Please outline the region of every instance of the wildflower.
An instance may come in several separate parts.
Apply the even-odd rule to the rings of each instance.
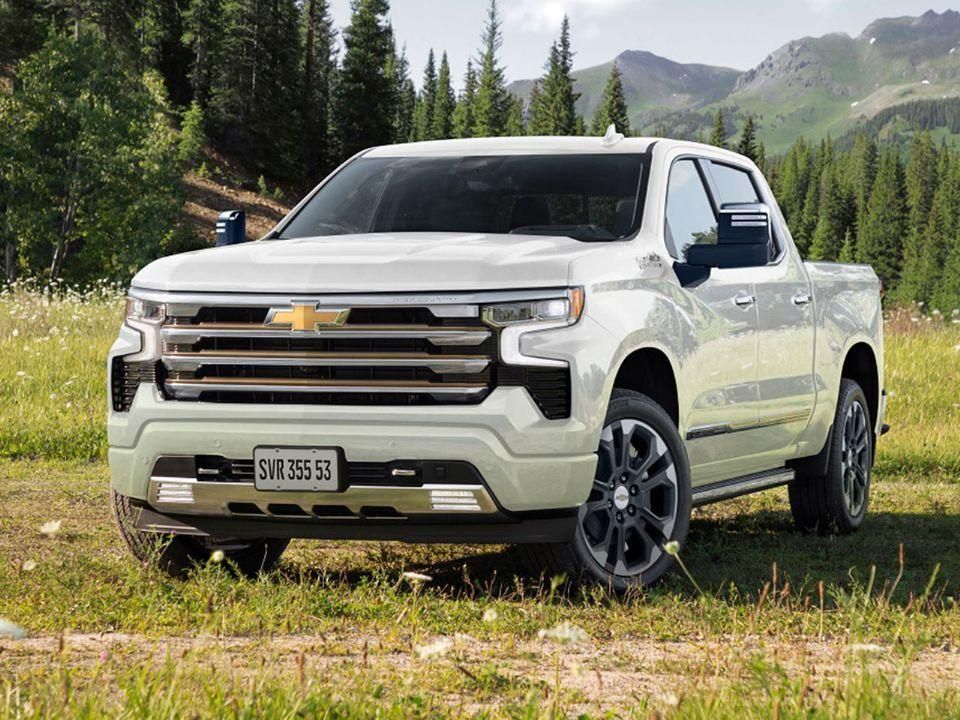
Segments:
[[[33,571],[37,566],[36,561],[32,560],[27,560],[22,563],[21,568],[23,571],[28,572]]]
[[[225,555],[222,550],[216,550],[211,553],[210,559],[212,563],[220,563],[224,561]]]
[[[679,557],[680,546],[679,542],[675,540],[672,540],[667,542],[664,546],[664,551],[669,555],[675,557]]]
[[[50,538],[55,538],[59,533],[61,529],[62,523],[60,520],[54,520],[44,523],[39,529],[40,533]]]
[[[432,576],[415,572],[406,571],[402,573],[402,577],[413,584],[430,582],[433,580]]]
[[[417,648],[416,652],[421,659],[428,659],[447,655],[453,647],[454,643],[450,638],[441,638],[432,643]]]
[[[15,639],[21,639],[26,637],[26,631],[9,621],[1,617],[0,618],[0,637],[9,637]]]
[[[15,328],[12,332],[12,336],[14,337],[18,337],[19,335],[19,329],[17,329]]]
[[[495,622],[498,618],[498,612],[493,608],[488,608],[483,614],[482,621],[489,624]]]
[[[542,629],[538,631],[538,638],[545,639],[550,639],[562,644],[574,644],[588,641],[589,637],[586,632],[577,626],[571,624],[566,620],[549,629]]]
[[[16,372],[17,377],[22,377],[26,376],[26,371],[20,370]]]

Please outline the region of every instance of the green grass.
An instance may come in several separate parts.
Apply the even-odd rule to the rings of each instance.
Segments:
[[[682,559],[705,593],[701,596],[680,572],[656,588],[617,599],[597,588],[573,590],[524,571],[510,548],[295,542],[276,571],[255,580],[238,579],[213,562],[179,582],[137,565],[125,551],[110,517],[103,428],[105,400],[103,358],[120,322],[122,299],[109,291],[57,300],[21,291],[0,296],[0,615],[28,631],[26,641],[0,640],[0,718],[64,716],[193,717],[338,717],[539,716],[710,717],[959,717],[960,557],[956,552],[960,512],[960,439],[956,387],[960,386],[960,324],[897,312],[888,321],[886,358],[892,432],[881,441],[870,514],[862,531],[850,537],[807,537],[794,532],[783,488],[697,511]],[[564,621],[584,629],[587,641],[561,647],[537,634]],[[413,588],[401,575],[411,570],[430,574],[433,581]],[[60,533],[48,538],[38,529],[49,520],[61,520]],[[443,639],[437,657],[421,658],[419,650]]]

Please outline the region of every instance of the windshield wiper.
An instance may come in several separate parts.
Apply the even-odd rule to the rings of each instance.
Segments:
[[[532,225],[516,227],[510,230],[509,234],[564,236],[577,240],[587,242],[617,240],[618,237],[602,226],[591,224],[558,224],[554,225]]]

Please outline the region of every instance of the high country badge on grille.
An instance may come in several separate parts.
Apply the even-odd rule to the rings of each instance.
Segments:
[[[350,313],[350,309],[318,309],[317,304],[308,304],[294,303],[288,308],[271,308],[267,315],[264,325],[272,327],[287,327],[296,332],[312,332],[322,327],[341,326],[345,323]]]

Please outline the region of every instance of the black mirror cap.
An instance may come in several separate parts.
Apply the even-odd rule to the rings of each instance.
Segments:
[[[770,209],[764,204],[758,204],[726,204],[721,207],[719,214],[717,236],[719,245],[733,244],[738,245],[746,245],[751,244],[769,246],[771,238]]]
[[[229,210],[220,213],[217,220],[216,227],[216,246],[222,246],[238,244],[246,242],[245,213],[241,210]]]
[[[701,266],[724,269],[729,268],[758,267],[766,265],[769,259],[769,250],[767,244],[747,243],[728,243],[722,244],[701,244],[689,246],[686,251],[686,260],[688,265]]]

